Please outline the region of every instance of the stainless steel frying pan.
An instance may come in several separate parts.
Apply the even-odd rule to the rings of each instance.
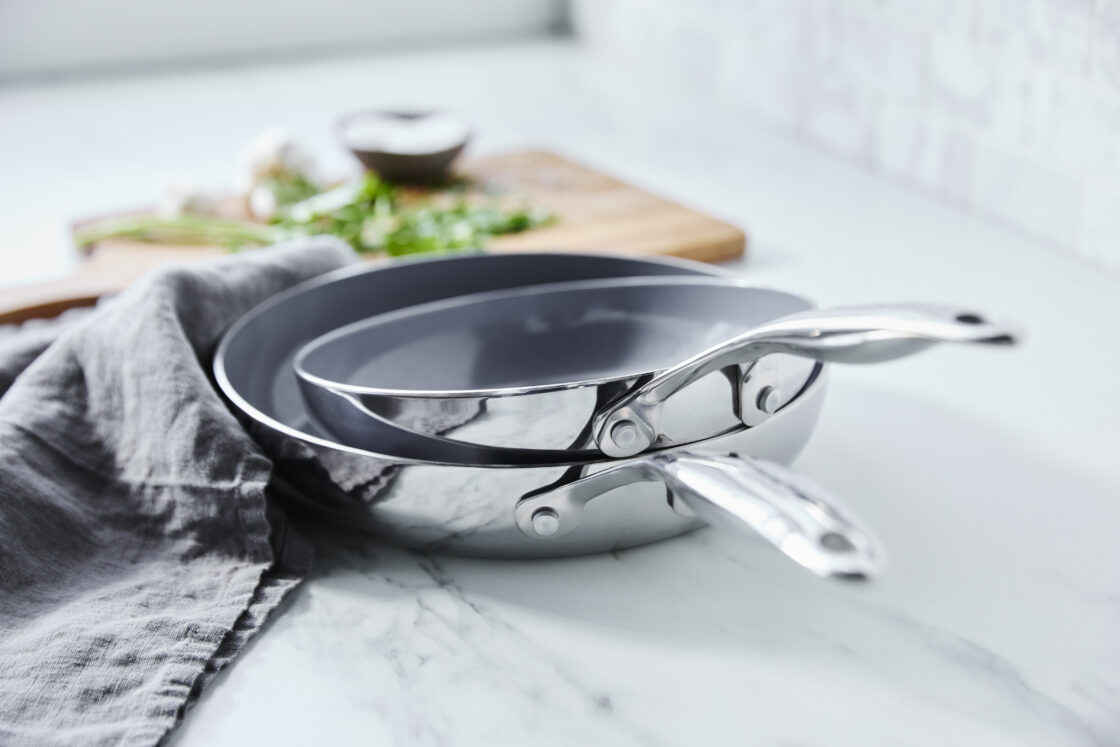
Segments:
[[[342,446],[317,430],[306,413],[291,364],[295,351],[312,338],[357,319],[443,297],[554,280],[635,275],[699,275],[719,272],[698,264],[569,254],[471,256],[390,264],[333,273],[276,296],[247,314],[223,337],[215,356],[214,371],[218,385],[275,462],[277,483],[290,489],[291,496],[342,524],[374,531],[405,545],[428,550],[511,557],[577,554],[622,548],[669,537],[708,522],[735,530],[751,527],[800,563],[823,575],[864,576],[877,572],[883,557],[874,539],[834,501],[783,468],[740,455],[788,463],[806,442],[816,419],[824,392],[820,367],[780,418],[692,448],[610,462],[578,462],[528,467],[472,465],[473,453],[484,450],[464,444],[441,460],[420,459],[389,429],[378,452]]]
[[[348,445],[369,448],[386,422],[426,435],[431,453],[438,454],[450,440],[513,451],[524,464],[548,459],[620,457],[692,443],[761,424],[798,396],[813,370],[812,360],[857,363],[881,362],[913,354],[938,342],[1011,343],[1011,331],[964,309],[936,306],[874,306],[818,311],[796,296],[716,278],[629,278],[573,282],[481,294],[418,306],[345,326],[312,342],[293,361],[308,405],[324,428]]]

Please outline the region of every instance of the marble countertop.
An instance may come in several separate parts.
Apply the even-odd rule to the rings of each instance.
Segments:
[[[608,68],[568,42],[544,42],[491,48],[334,60],[0,91],[0,161],[31,182],[0,187],[6,281],[61,272],[70,260],[63,249],[18,253],[74,215],[149,200],[175,173],[185,182],[221,183],[240,144],[268,124],[287,123],[338,169],[346,162],[332,149],[329,125],[336,113],[365,105],[439,102],[461,109],[479,124],[476,152],[549,147],[744,226],[752,238],[749,258],[736,265],[751,281],[800,291],[822,304],[931,299],[974,306],[1021,322],[1027,342],[1015,351],[943,349],[885,366],[834,368],[820,428],[795,466],[846,499],[877,531],[891,555],[888,573],[873,584],[851,585],[812,578],[764,545],[709,530],[616,554],[552,561],[515,562],[423,556],[338,534],[317,533],[317,569],[243,656],[208,690],[172,740],[175,744],[648,745],[1108,745],[1120,743],[1120,500],[1120,399],[1115,392],[1120,279],[949,206],[803,146],[794,139],[686,95],[668,95],[638,71]]]

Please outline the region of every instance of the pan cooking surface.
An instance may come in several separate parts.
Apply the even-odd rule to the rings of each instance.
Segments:
[[[537,292],[521,291],[479,299],[433,304],[359,323],[335,332],[309,348],[303,364],[308,372],[321,378],[357,386],[406,391],[456,391],[556,385],[625,377],[662,370],[766,321],[807,308],[801,300],[783,293],[712,281],[627,281],[623,284],[600,283],[573,289],[554,288]]]
[[[705,340],[710,330],[685,320],[661,317],[642,317],[598,314],[553,325],[537,317],[499,322],[484,329],[472,330],[475,334],[455,329],[423,337],[382,352],[358,367],[347,379],[351,384],[392,388],[437,389],[495,388],[553,384],[613,377],[621,373],[658,370],[708,347]],[[733,334],[729,325],[716,325],[728,328],[724,336]]]

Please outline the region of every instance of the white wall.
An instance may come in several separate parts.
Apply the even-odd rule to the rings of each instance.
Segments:
[[[1095,262],[1120,269],[1120,0],[676,0],[575,0],[573,25],[590,46],[604,56],[660,71],[673,84],[702,89],[848,158],[933,192]]]
[[[267,53],[367,50],[390,44],[519,36],[549,31],[564,20],[564,0],[268,0],[4,0],[0,0],[0,80],[49,73],[74,73],[186,61],[231,59]]]

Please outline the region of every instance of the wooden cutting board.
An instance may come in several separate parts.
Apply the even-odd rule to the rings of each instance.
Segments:
[[[493,239],[488,248],[495,251],[588,250],[673,256],[709,262],[723,261],[740,256],[745,250],[745,234],[735,226],[644,191],[558,155],[541,151],[527,151],[468,161],[459,170],[473,180],[526,197],[533,204],[546,207],[559,217],[555,225]],[[56,315],[67,308],[92,304],[99,296],[119,291],[141,275],[166,262],[192,261],[224,254],[221,248],[160,246],[125,240],[109,240],[96,245],[74,275],[52,283],[0,290],[0,324]]]

